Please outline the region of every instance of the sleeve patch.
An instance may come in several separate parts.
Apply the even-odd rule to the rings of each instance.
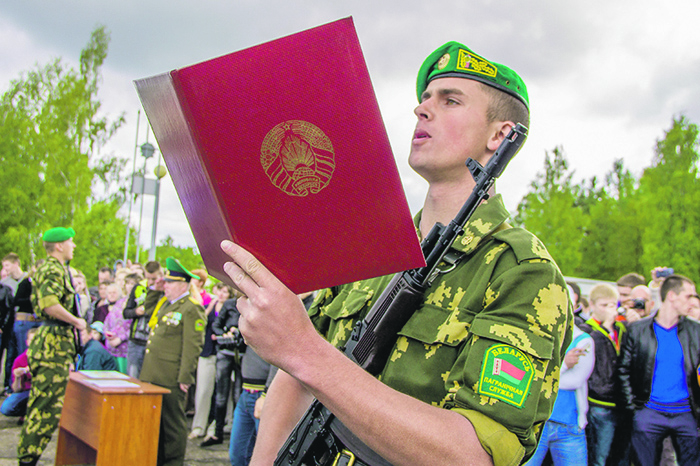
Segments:
[[[523,404],[529,393],[534,374],[534,368],[528,356],[521,351],[509,345],[498,344],[491,347],[485,352],[479,382],[478,393],[484,395],[495,398],[522,409]]]
[[[206,324],[203,319],[197,319],[195,322],[194,327],[195,325],[195,331],[200,332],[204,331],[205,330]]]

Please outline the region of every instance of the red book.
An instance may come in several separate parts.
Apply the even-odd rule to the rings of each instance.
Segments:
[[[230,259],[219,248],[221,240],[230,239],[249,250],[296,294],[422,266],[424,260],[351,17],[244,50],[153,77],[137,80],[135,85],[209,273],[230,284],[222,265]]]

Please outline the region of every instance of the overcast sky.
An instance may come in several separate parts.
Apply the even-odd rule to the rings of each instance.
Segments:
[[[489,60],[504,63],[518,71],[529,88],[532,118],[529,141],[496,185],[512,212],[542,167],[546,151],[562,144],[575,174],[574,181],[607,174],[618,157],[637,175],[651,162],[656,141],[669,128],[673,117],[684,113],[692,122],[700,122],[700,4],[697,0],[657,0],[564,2],[560,0],[510,1],[427,1],[407,0],[395,1],[197,0],[123,0],[119,2],[96,0],[26,0],[0,3],[0,91],[4,92],[22,72],[59,56],[75,64],[95,25],[104,24],[112,34],[100,96],[105,114],[112,117],[125,113],[126,123],[104,151],[128,158],[131,171],[136,135],[136,116],[140,105],[131,81],[216,57],[344,17],[353,16],[412,212],[421,207],[427,185],[407,167],[406,159],[415,122],[415,76],[422,61],[433,49],[450,40],[461,41]],[[158,229],[159,240],[169,233],[182,247],[195,245],[169,176],[163,184]],[[153,201],[149,198],[144,205],[141,244],[150,243]],[[138,226],[139,204],[132,211],[132,225]],[[142,113],[139,143],[145,142],[145,125]]]

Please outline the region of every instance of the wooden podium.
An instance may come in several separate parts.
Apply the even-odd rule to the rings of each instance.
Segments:
[[[156,465],[162,396],[169,390],[112,372],[85,371],[71,373],[60,420],[55,465],[95,464],[99,466],[140,465]]]

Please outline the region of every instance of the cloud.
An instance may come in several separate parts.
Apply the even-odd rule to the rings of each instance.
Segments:
[[[695,24],[700,16],[700,2],[688,0],[653,1],[647,0],[592,1],[581,3],[541,0],[536,2],[480,0],[468,2],[454,0],[427,2],[423,0],[322,2],[307,0],[240,0],[233,2],[202,0],[198,2],[153,0],[45,2],[31,0],[5,3],[0,8],[0,83],[6,84],[25,70],[59,56],[74,64],[96,24],[106,24],[112,36],[101,94],[104,114],[114,116],[124,113],[128,121],[104,150],[132,160],[136,135],[136,114],[140,106],[131,82],[135,79],[186,66],[351,15],[354,20],[411,209],[415,212],[422,204],[427,184],[407,167],[406,160],[415,121],[415,75],[424,58],[441,43],[457,39],[488,59],[507,64],[522,74],[529,88],[532,108],[532,127],[528,142],[496,185],[513,211],[538,171],[542,170],[545,151],[563,144],[577,178],[603,177],[618,157],[638,173],[651,162],[655,142],[671,124],[672,117],[684,113],[694,122],[700,121],[700,29]],[[162,198],[158,238],[170,233],[178,244],[193,245],[191,234],[173,189]],[[139,141],[144,142],[144,118],[142,114]]]

